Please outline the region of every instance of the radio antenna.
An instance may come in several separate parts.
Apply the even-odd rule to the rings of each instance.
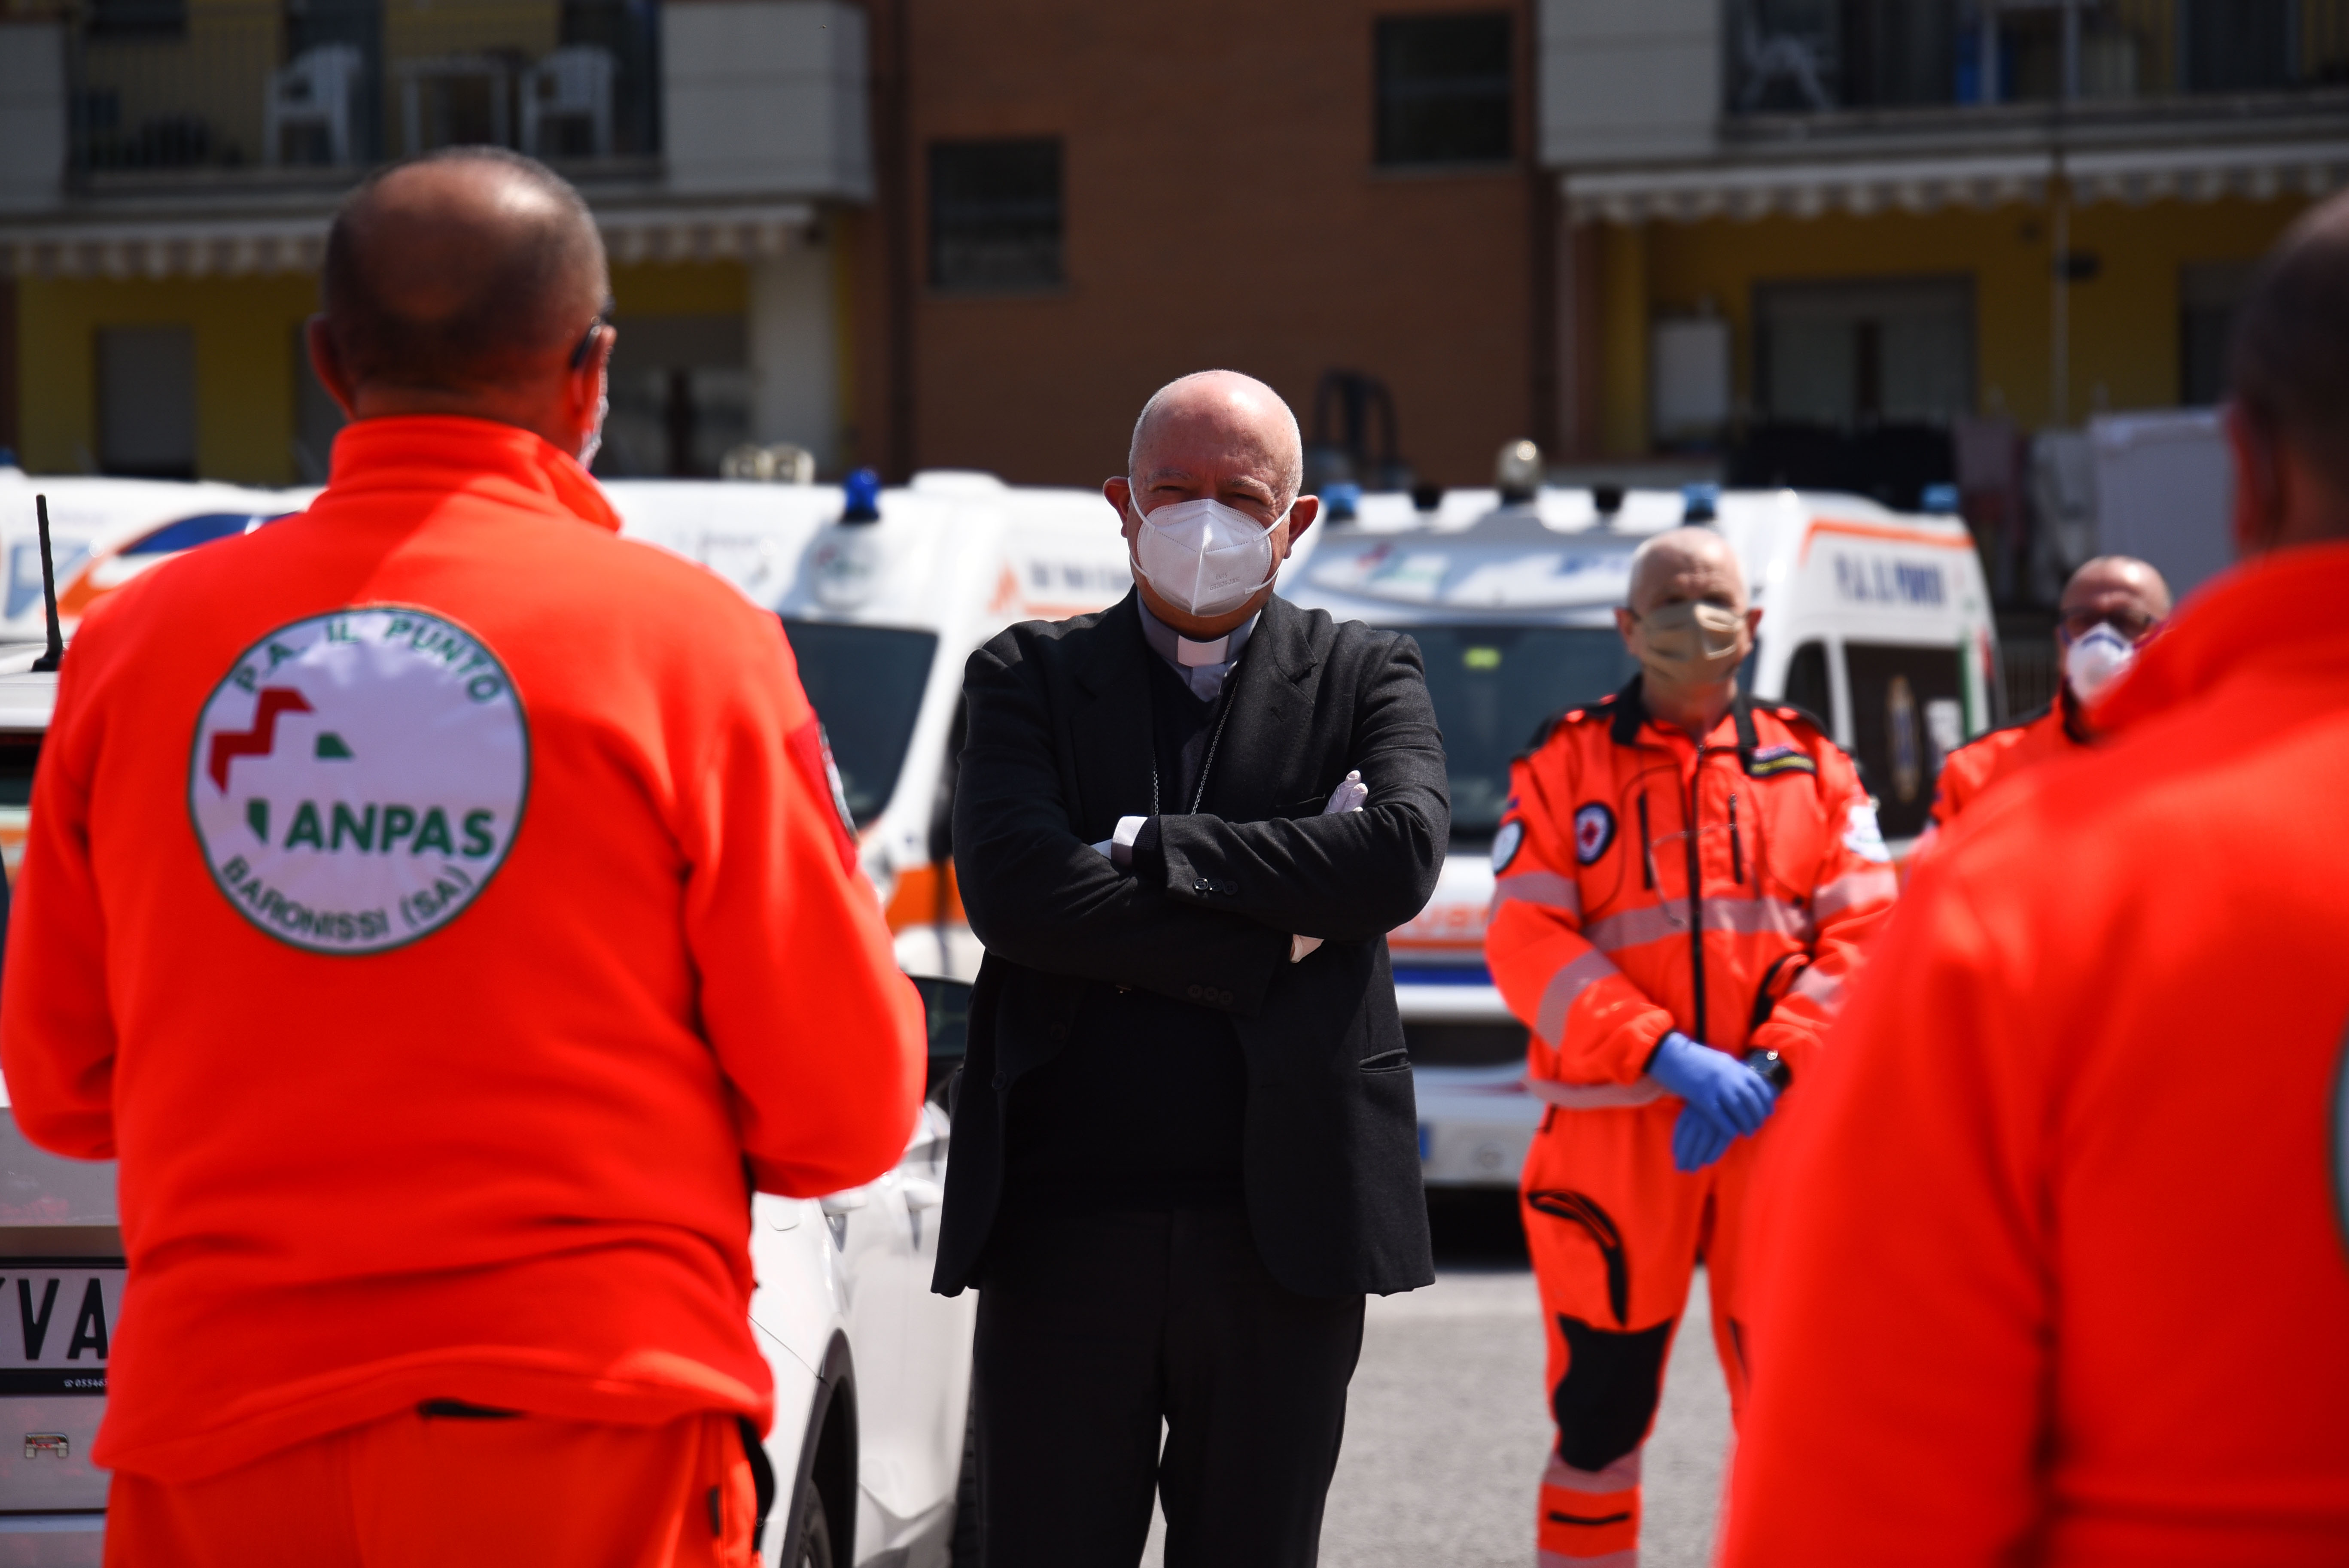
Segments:
[[[63,641],[54,579],[54,562],[45,492],[36,496],[37,531],[46,609],[47,651],[30,666],[34,673],[54,672],[58,669],[63,651]]]

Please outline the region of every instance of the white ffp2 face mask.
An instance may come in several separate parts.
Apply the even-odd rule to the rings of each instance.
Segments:
[[[1133,544],[1136,564],[1157,595],[1185,614],[1209,618],[1239,607],[1272,580],[1278,564],[1272,537],[1288,514],[1267,526],[1249,514],[1208,498],[1169,503],[1143,512],[1138,486],[1130,491],[1130,505],[1141,525]]]
[[[595,418],[584,438],[575,459],[583,469],[590,469],[603,444],[605,428],[610,409],[607,379],[600,394]]]
[[[2076,698],[2088,704],[2133,665],[2137,648],[2109,624],[2099,624],[2068,645],[2064,660],[2065,676]]]

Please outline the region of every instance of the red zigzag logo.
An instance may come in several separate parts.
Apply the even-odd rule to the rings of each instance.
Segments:
[[[282,713],[314,711],[303,695],[296,688],[273,687],[260,689],[254,727],[244,732],[216,732],[212,738],[208,770],[219,789],[225,794],[231,761],[240,756],[267,757],[274,749],[276,723]]]

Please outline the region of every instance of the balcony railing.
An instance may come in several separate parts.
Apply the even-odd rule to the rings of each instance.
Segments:
[[[393,158],[456,143],[499,143],[562,163],[643,158],[657,152],[657,0],[83,0],[71,26],[72,167],[83,183],[132,175],[264,179],[337,176]]]
[[[2349,87],[2349,0],[1725,0],[1727,112],[1733,116],[1804,116],[1860,110],[2023,103],[2085,104],[2285,94]]]

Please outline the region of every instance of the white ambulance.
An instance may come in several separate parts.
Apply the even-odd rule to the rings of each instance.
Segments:
[[[1453,490],[1430,512],[1402,496],[1366,495],[1314,531],[1282,579],[1287,597],[1340,617],[1408,630],[1419,642],[1446,749],[1453,815],[1450,853],[1429,907],[1389,939],[1419,1102],[1423,1172],[1431,1186],[1514,1187],[1540,1109],[1523,1085],[1526,1032],[1505,1007],[1484,960],[1483,937],[1493,886],[1488,852],[1508,791],[1508,767],[1547,716],[1619,689],[1635,671],[1611,618],[1627,590],[1630,552],[1648,536],[1687,521],[1711,521],[1734,547],[1765,619],[1743,678],[1755,694],[1809,709],[1858,761],[1897,857],[1920,830],[1942,756],[2002,719],[1992,607],[1969,532],[1954,515],[1899,515],[1859,497],[1787,490],[1720,493],[1698,486],[1686,493],[1548,489],[1506,505],[1497,490]]]
[[[612,481],[605,487],[627,532],[702,563],[782,617],[806,691],[824,727],[868,872],[884,900],[904,967],[911,974],[975,978],[979,956],[953,881],[949,812],[963,732],[961,686],[967,656],[1002,629],[1023,620],[1062,618],[1104,609],[1130,591],[1131,571],[1115,515],[1097,490],[1007,486],[988,473],[921,472],[905,489],[675,481]]]

